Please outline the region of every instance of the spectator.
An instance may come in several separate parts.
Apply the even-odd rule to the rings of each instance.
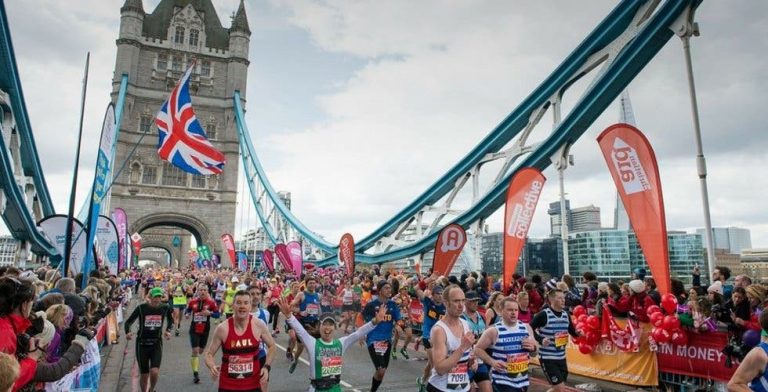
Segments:
[[[62,294],[64,296],[65,304],[71,308],[75,316],[76,319],[85,315],[85,300],[76,294],[76,284],[73,278],[62,278],[57,282],[56,287]]]
[[[517,296],[517,300],[519,307],[518,316],[518,320],[524,323],[529,324],[533,316],[533,312],[529,308],[529,297],[527,292],[521,291]]]
[[[677,297],[678,304],[683,304],[687,302],[687,296],[685,291],[684,284],[680,280],[672,278],[671,281],[671,293]]]
[[[590,284],[590,282],[596,282],[597,278],[595,274],[587,270],[582,276],[584,282],[587,286],[582,294],[582,298],[581,303],[585,308],[590,309],[594,309],[597,299],[597,287],[595,283],[594,288]]]
[[[13,390],[14,382],[20,375],[19,363],[14,357],[3,352],[0,352],[0,392],[10,392]]]
[[[746,289],[746,286],[747,287],[752,284],[752,282],[751,278],[746,275],[742,274],[737,276],[734,279],[734,288],[736,288],[740,287]]]
[[[31,347],[17,347],[17,335],[23,334],[32,325],[29,319],[34,300],[34,288],[30,281],[20,281],[14,277],[7,277],[0,278],[0,351],[16,356],[17,351],[26,351]],[[36,351],[29,353],[29,357],[19,360],[20,373],[14,385],[14,391],[30,382],[35,373],[37,365],[36,361],[40,353]]]
[[[49,293],[44,296],[39,300],[36,303],[34,307],[34,311],[45,311],[52,306],[58,304],[64,304],[64,296],[60,293]]]
[[[542,296],[540,294],[532,282],[528,282],[523,286],[523,291],[527,293],[529,297],[529,306],[534,314],[538,313],[541,309],[544,303]]]
[[[745,325],[747,321],[751,319],[751,311],[749,302],[746,291],[743,287],[735,287],[731,299],[728,304],[728,308],[730,315],[731,322],[729,328],[735,338],[740,341],[742,335],[745,330]]]
[[[581,303],[581,293],[576,285],[575,281],[571,275],[566,274],[562,276],[562,280],[567,286],[567,290],[565,291],[566,305],[567,309],[571,309]]]
[[[719,281],[722,285],[723,289],[723,295],[726,299],[730,299],[733,286],[727,285],[726,282],[731,276],[731,271],[728,267],[722,266],[716,266],[713,272],[712,277],[712,284]]]
[[[644,282],[647,294],[652,298],[656,305],[660,305],[661,297],[657,290],[657,286],[654,279],[650,277],[647,277],[643,280]]]
[[[639,280],[643,281],[645,279],[647,272],[644,268],[638,267],[632,270],[632,279],[635,280]]]
[[[619,312],[625,312],[642,322],[648,322],[649,320],[647,313],[647,309],[654,304],[653,300],[649,297],[645,291],[645,284],[640,280],[632,280],[628,285],[631,291],[630,297],[622,297],[617,305],[615,305],[615,309]]]
[[[609,288],[608,283],[604,282],[599,282],[597,290],[598,294],[595,308],[595,312],[598,317],[602,317],[603,308],[604,304],[606,307],[609,303]]]
[[[55,329],[55,335],[47,350],[46,356],[47,362],[52,363],[58,361],[64,351],[65,347],[62,343],[64,332],[71,324],[73,317],[73,311],[66,305],[60,304],[50,307],[46,312],[46,317],[51,322]]]

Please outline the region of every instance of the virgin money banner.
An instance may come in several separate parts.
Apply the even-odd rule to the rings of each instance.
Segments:
[[[354,274],[355,250],[355,245],[353,237],[350,233],[345,233],[341,238],[339,244],[338,256],[339,262],[346,268],[347,274],[350,278]]]
[[[275,253],[280,261],[284,271],[289,272],[295,272],[292,265],[290,260],[289,253],[285,244],[281,243],[275,245]],[[298,275],[300,274],[300,270],[297,274]]]
[[[439,234],[436,242],[433,263],[433,272],[446,276],[449,275],[465,244],[466,244],[467,238],[465,231],[459,224],[451,224],[443,228]]]
[[[128,256],[129,248],[127,242],[128,241],[127,222],[127,213],[121,208],[115,208],[112,214],[112,218],[117,229],[118,241],[118,250],[119,254],[118,269],[123,270],[130,267],[129,254]]]
[[[659,344],[656,352],[660,371],[663,372],[717,380],[726,382],[730,380],[737,367],[736,363],[731,368],[724,366],[726,357],[721,350],[728,344],[728,334],[723,332],[713,332],[711,333],[689,333],[688,345],[678,345],[667,343]]]
[[[230,234],[224,234],[221,236],[221,240],[227,252],[230,261],[230,265],[233,266],[237,265],[238,261],[236,257],[235,250],[235,246],[233,238]]]
[[[52,215],[39,221],[37,225],[50,240],[59,253],[58,259],[51,258],[51,262],[60,262],[60,268],[63,268],[64,263],[62,263],[65,251],[67,215]],[[77,273],[81,272],[83,263],[86,253],[86,237],[82,223],[75,219],[72,220],[72,233],[76,234],[71,237],[71,252],[68,275],[62,274],[62,275],[74,277]],[[80,232],[80,235],[75,235]]]
[[[508,289],[525,243],[531,222],[546,179],[537,168],[523,168],[513,176],[508,189],[505,210],[504,233],[503,247],[504,251],[503,266],[503,277],[504,293]]]
[[[302,273],[303,269],[303,260],[302,247],[300,243],[296,241],[291,241],[286,244],[287,249],[290,262],[293,270],[298,277]]]
[[[103,215],[100,215],[97,221],[96,235],[97,245],[99,249],[98,253],[102,256],[104,264],[108,267],[110,273],[117,275],[119,267],[119,243],[118,230],[114,222],[109,218]]]
[[[263,254],[263,258],[265,265],[267,269],[270,273],[274,272],[274,260],[272,251],[269,249],[264,249]]]
[[[661,294],[670,293],[670,275],[667,234],[661,184],[655,155],[649,142],[637,128],[629,124],[619,123],[609,127],[600,134],[597,139],[606,162],[645,257]]]

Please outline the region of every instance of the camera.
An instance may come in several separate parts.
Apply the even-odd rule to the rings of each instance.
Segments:
[[[733,360],[742,361],[746,353],[746,351],[741,343],[733,339],[731,339],[721,352],[726,355],[725,367],[730,368],[733,366]]]
[[[31,336],[25,333],[17,334],[17,347],[16,354],[19,359],[26,358],[29,353],[29,349],[31,340]]]

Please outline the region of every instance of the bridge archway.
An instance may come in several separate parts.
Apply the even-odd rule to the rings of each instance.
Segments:
[[[211,237],[211,231],[206,223],[195,217],[185,214],[165,212],[147,215],[138,219],[131,225],[130,233],[138,232],[142,237],[142,248],[156,247],[166,250],[171,256],[170,265],[174,267],[185,267],[188,263],[187,253],[191,245],[191,237],[193,237],[198,245],[206,244],[214,248],[215,239]]]
[[[166,247],[165,244],[154,243],[150,242],[145,245],[143,243],[139,257],[139,262],[153,261],[158,266],[166,267],[169,266],[173,267],[174,254],[173,250]]]

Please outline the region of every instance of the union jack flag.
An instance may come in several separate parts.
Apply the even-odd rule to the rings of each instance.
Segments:
[[[160,158],[172,164],[189,173],[200,175],[221,174],[225,161],[225,156],[210,143],[194,112],[189,91],[189,79],[194,63],[186,72],[159,111],[155,122],[159,131],[158,153]]]

